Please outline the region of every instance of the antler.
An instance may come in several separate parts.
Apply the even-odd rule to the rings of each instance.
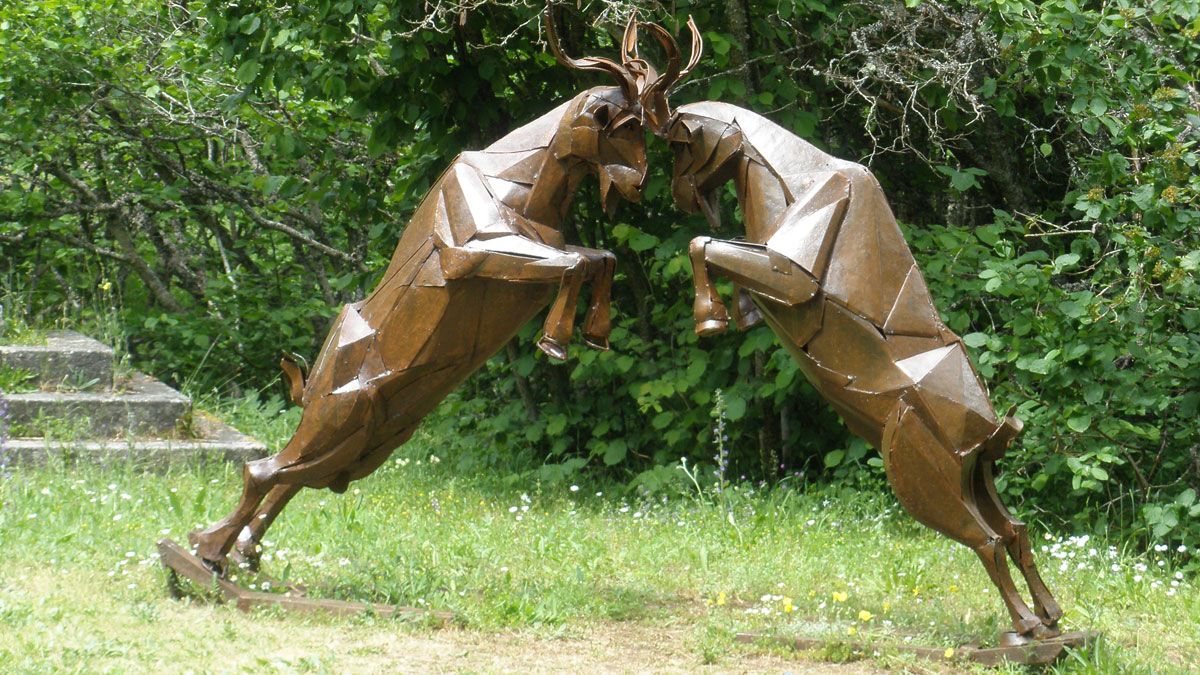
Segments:
[[[692,38],[691,53],[686,67],[681,68],[681,61],[679,47],[673,36],[662,26],[652,23],[643,23],[651,30],[652,34],[662,47],[668,59],[666,72],[648,82],[640,93],[641,102],[653,130],[660,135],[665,132],[665,125],[670,114],[669,105],[666,97],[672,87],[690,72],[699,61],[703,51],[703,39],[693,19],[690,15],[687,22]]]
[[[642,61],[636,57],[636,41],[637,25],[636,16],[632,16],[626,29],[622,47],[624,65],[602,57],[584,57],[576,59],[565,54],[561,47],[550,8],[548,4],[545,14],[547,37],[551,51],[562,65],[573,69],[605,72],[613,76],[629,101],[637,101],[640,87],[634,70],[628,66],[635,61]],[[633,49],[634,59],[628,59],[626,55],[631,37],[634,43]]]

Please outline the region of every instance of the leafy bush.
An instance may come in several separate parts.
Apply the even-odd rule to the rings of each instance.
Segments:
[[[1200,316],[1197,152],[1200,8],[1186,0],[1081,4],[1068,0],[849,2],[794,0],[746,3],[706,1],[644,6],[641,13],[675,27],[690,12],[704,30],[708,50],[700,69],[674,96],[676,104],[710,97],[752,107],[839,156],[864,159],[884,184],[948,324],[965,338],[1001,409],[1016,404],[1028,430],[1007,461],[1001,489],[1031,498],[1024,511],[1089,527],[1122,529],[1151,541],[1200,542],[1195,495],[1200,486]],[[272,380],[279,350],[313,354],[333,310],[369,289],[411,211],[436,175],[462,147],[478,147],[595,81],[556,66],[537,38],[541,2],[483,3],[466,11],[440,4],[317,0],[299,5],[266,0],[171,4],[64,0],[0,7],[0,138],[0,234],[9,294],[45,320],[69,307],[119,313],[136,357],[197,387],[262,388]],[[565,477],[588,466],[621,474],[646,487],[661,486],[680,457],[708,461],[714,390],[724,391],[733,477],[878,480],[877,458],[848,434],[764,328],[699,342],[692,332],[686,241],[707,227],[670,205],[666,148],[652,141],[653,172],[644,203],[604,223],[591,185],[576,201],[568,238],[619,254],[614,352],[575,350],[567,366],[549,365],[533,348],[533,325],[442,407],[433,423],[462,463],[501,466],[515,456],[545,458],[547,476]],[[556,9],[570,53],[609,52],[632,3],[596,2]],[[728,225],[718,236],[739,234],[729,204]]]

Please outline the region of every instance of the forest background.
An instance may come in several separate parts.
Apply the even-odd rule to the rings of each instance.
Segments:
[[[1074,529],[1114,531],[1138,542],[1200,544],[1200,233],[1196,142],[1200,125],[1200,1],[947,0],[591,2],[563,3],[554,10],[569,53],[609,55],[630,10],[677,31],[690,13],[704,32],[706,56],[672,101],[721,100],[753,108],[835,155],[866,162],[884,185],[948,325],[965,338],[1000,410],[1015,404],[1027,430],[1005,461],[999,487],[1027,516]],[[283,406],[277,364],[282,351],[313,357],[339,305],[361,298],[376,282],[406,221],[433,180],[460,150],[481,147],[600,79],[564,69],[547,53],[538,0],[416,2],[363,0],[243,1],[44,0],[0,3],[0,319],[9,340],[31,326],[109,325],[135,364],[189,390]],[[731,475],[762,481],[881,483],[881,463],[865,444],[852,438],[765,328],[700,341],[693,335],[687,241],[709,227],[672,207],[668,186],[671,161],[663,142],[650,138],[652,171],[644,202],[605,219],[590,183],[574,204],[567,238],[619,255],[612,352],[599,353],[574,345],[566,365],[551,364],[534,349],[536,322],[447,401],[427,424],[445,448],[443,457],[467,469],[533,466],[542,481],[568,480],[580,471],[604,472],[648,492],[678,488],[680,459],[712,466],[713,410],[724,418]],[[723,238],[738,233],[732,200],[727,200]]]

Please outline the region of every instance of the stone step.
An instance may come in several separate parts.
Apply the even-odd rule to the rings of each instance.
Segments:
[[[182,440],[152,439],[148,440],[70,441],[58,441],[36,438],[0,439],[0,469],[17,466],[43,466],[51,462],[61,462],[68,465],[110,466],[118,464],[130,464],[143,468],[160,468],[193,465],[209,461],[226,461],[245,462],[265,456],[268,450],[262,443],[203,413],[197,413],[193,424],[198,438]]]
[[[105,345],[81,334],[69,331],[56,331],[48,334],[45,343],[34,345],[0,345],[0,366],[30,371],[37,376],[32,384],[41,387],[60,387],[80,389],[110,389],[113,383],[113,351]]]
[[[6,394],[10,425],[18,428],[34,426],[40,420],[61,420],[65,431],[81,438],[114,438],[130,435],[170,435],[187,424],[191,409],[191,399],[154,379],[138,373],[115,391],[46,391]]]

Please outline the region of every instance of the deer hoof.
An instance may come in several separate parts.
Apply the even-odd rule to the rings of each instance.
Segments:
[[[537,344],[538,348],[551,358],[556,360],[563,361],[567,360],[568,356],[565,346],[553,338],[544,335],[539,340]]]
[[[601,351],[608,351],[610,348],[608,338],[599,336],[592,336],[585,334],[583,336],[585,344],[594,349]]]
[[[708,336],[720,334],[727,330],[728,324],[728,320],[712,319],[701,321],[696,322],[695,331],[698,336]]]
[[[206,551],[206,540],[202,532],[198,531],[189,532],[187,539],[195,556],[200,559],[203,564],[220,577],[225,577],[228,564],[227,556],[221,556],[218,558],[213,558],[210,553]]]

